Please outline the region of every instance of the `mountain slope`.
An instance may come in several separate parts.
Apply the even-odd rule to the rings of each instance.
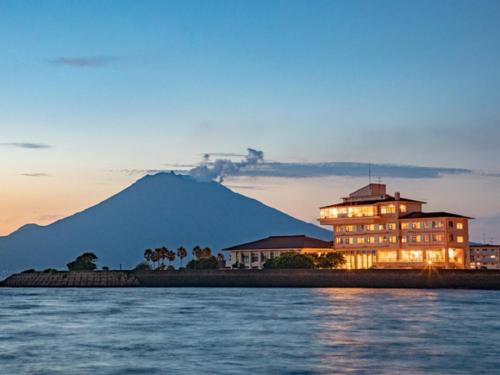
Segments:
[[[303,222],[254,200],[234,192],[215,182],[198,182],[189,177],[168,173],[160,173],[155,175],[148,175],[122,191],[97,205],[47,226],[25,225],[9,236],[0,238],[0,258],[1,270],[10,272],[28,268],[62,267],[70,260],[84,251],[93,251],[100,257],[99,265],[131,267],[141,261],[144,248],[164,246],[174,249],[181,245],[189,249],[196,245],[209,246],[216,252],[225,247],[271,235],[284,234],[305,234],[327,240],[331,239],[331,233],[314,225]]]

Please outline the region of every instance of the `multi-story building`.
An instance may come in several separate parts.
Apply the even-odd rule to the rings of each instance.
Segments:
[[[401,197],[397,191],[393,196],[387,194],[385,184],[376,184],[372,183],[350,194],[339,203],[320,208],[320,224],[333,227],[334,235],[334,248],[346,257],[346,268],[352,269],[375,268],[422,268],[431,266],[441,268],[467,268],[468,236],[468,217],[446,212],[422,212],[422,206],[425,202]]]
[[[500,245],[482,244],[474,244],[470,246],[468,254],[468,263],[470,268],[475,269],[500,269]]]

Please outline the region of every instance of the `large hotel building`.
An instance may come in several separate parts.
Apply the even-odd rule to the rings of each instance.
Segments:
[[[347,261],[345,267],[349,269],[384,268],[424,268],[430,265],[440,268],[459,269],[468,268],[468,223],[469,217],[445,212],[422,212],[422,206],[425,202],[401,197],[397,191],[393,196],[386,194],[386,185],[372,183],[344,197],[341,202],[320,208],[320,224],[333,227],[334,237],[333,249],[342,253]]]

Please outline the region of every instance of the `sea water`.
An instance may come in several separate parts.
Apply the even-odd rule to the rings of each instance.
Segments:
[[[454,290],[324,289],[239,288],[115,289],[18,289],[2,288],[0,294],[0,374],[291,374],[500,374],[500,291]]]

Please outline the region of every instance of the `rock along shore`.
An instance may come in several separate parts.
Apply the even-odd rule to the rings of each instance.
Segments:
[[[360,270],[353,271],[339,270],[186,270],[184,271],[150,271],[146,272],[116,271],[73,272],[60,271],[51,273],[36,272],[15,274],[0,282],[0,286],[5,287],[314,287],[384,288],[455,288],[500,290],[500,271],[484,270]]]

